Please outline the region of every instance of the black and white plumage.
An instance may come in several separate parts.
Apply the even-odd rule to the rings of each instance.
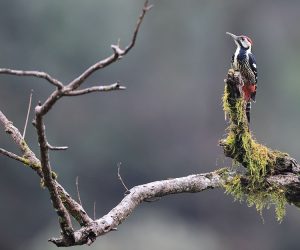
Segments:
[[[243,85],[242,89],[244,96],[245,101],[247,102],[246,111],[248,122],[250,122],[250,116],[251,100],[255,102],[256,98],[257,80],[257,70],[255,58],[251,51],[252,46],[253,44],[252,40],[248,37],[243,35],[237,36],[231,33],[227,32],[225,33],[229,35],[234,39],[234,41],[238,47],[233,55],[231,63],[232,67],[235,71],[239,71],[241,76]]]

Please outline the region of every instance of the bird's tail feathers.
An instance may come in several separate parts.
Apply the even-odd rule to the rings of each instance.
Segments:
[[[249,100],[246,105],[246,114],[248,122],[249,124],[250,122],[250,115],[251,107],[251,103]]]

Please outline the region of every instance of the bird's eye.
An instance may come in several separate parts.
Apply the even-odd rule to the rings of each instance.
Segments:
[[[243,41],[246,39],[243,37],[240,39]]]

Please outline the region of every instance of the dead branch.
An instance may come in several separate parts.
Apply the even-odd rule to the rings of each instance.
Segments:
[[[134,31],[133,36],[131,42],[124,50],[123,54],[121,54],[122,56],[125,55],[134,47],[137,37],[140,27],[141,24],[143,20],[145,15],[153,6],[148,4],[148,0],[146,0],[144,4],[143,10],[141,14],[138,19],[136,27]],[[117,47],[119,47],[118,45]]]
[[[211,173],[192,175],[184,177],[153,182],[137,186],[130,189],[129,192],[122,201],[107,214],[91,223],[87,226],[83,227],[79,230],[74,232],[74,245],[92,244],[97,237],[105,234],[115,229],[120,224],[126,220],[128,216],[132,214],[135,208],[141,204],[144,200],[173,194],[186,193],[195,193],[210,189],[221,187],[224,182],[222,174],[215,172],[211,172]],[[60,247],[72,246],[70,244],[62,238],[53,238],[48,240]]]
[[[19,131],[13,124],[12,122],[8,120],[4,114],[0,110],[0,124],[2,124],[4,130],[13,140],[18,148],[19,148],[23,155],[22,157],[14,157],[19,161],[30,167],[32,169],[37,173],[39,177],[43,179],[43,173],[41,169],[41,163],[32,150],[31,150]],[[92,221],[92,220],[87,214],[84,210],[82,206],[75,201],[55,179],[54,181],[56,186],[60,197],[62,198],[64,205],[72,216],[81,226],[86,225]],[[3,155],[9,156],[2,151],[0,153],[5,154]]]
[[[24,163],[34,169],[43,180],[43,184],[49,191],[53,207],[58,214],[63,239],[70,244],[74,243],[73,229],[69,213],[83,226],[92,221],[87,215],[80,204],[73,200],[57,182],[55,173],[52,170],[49,155],[49,150],[58,150],[67,149],[64,147],[53,147],[48,143],[46,135],[46,130],[44,122],[44,117],[61,97],[68,95],[72,96],[85,94],[98,91],[102,91],[121,90],[126,88],[117,83],[107,86],[96,86],[80,90],[76,89],[94,72],[111,64],[129,52],[135,43],[140,26],[147,11],[151,8],[146,0],[143,8],[142,13],[138,20],[131,42],[124,51],[114,45],[112,46],[114,53],[108,57],[91,66],[77,78],[72,81],[66,86],[62,83],[55,79],[45,72],[16,70],[8,69],[0,69],[0,73],[21,76],[32,76],[46,79],[50,83],[58,88],[48,97],[44,103],[39,102],[35,109],[35,120],[33,122],[37,132],[40,152],[40,162],[28,146],[18,130],[8,120],[0,110],[0,119],[4,127],[6,132],[10,134],[23,153],[25,161],[20,157],[4,150],[1,151],[2,154],[8,156]]]
[[[137,25],[136,26],[130,43],[125,49],[125,50],[120,49],[119,45],[113,45],[111,46],[113,50],[114,53],[108,57],[98,62],[91,66],[79,76],[68,84],[67,88],[74,90],[78,88],[84,81],[96,71],[104,68],[115,62],[119,59],[120,59],[125,55],[134,47],[140,27],[146,13],[151,9],[152,5],[148,5],[148,0],[146,0],[141,14],[138,19]]]
[[[26,165],[30,166],[42,179],[43,175],[43,174],[40,168],[40,162],[39,160],[31,150],[28,146],[26,142],[21,134],[18,129],[14,126],[12,122],[8,120],[4,114],[0,111],[0,123],[1,123],[3,127],[5,132],[10,135],[13,140],[22,153],[23,154],[23,158],[27,160],[28,165],[27,163]]]
[[[126,191],[125,190],[125,194],[128,194],[130,192],[123,180],[123,179],[120,173],[121,163],[122,162],[118,163],[118,169],[117,174],[118,178]]]
[[[10,158],[18,161],[24,164],[26,164],[26,159],[21,157],[17,155],[2,148],[0,148],[0,153]]]
[[[115,230],[115,228],[127,219],[142,202],[145,202],[150,199],[158,198],[172,194],[189,193],[195,193],[216,188],[222,188],[226,181],[230,181],[232,177],[228,174],[228,170],[224,169],[216,171],[202,174],[191,175],[184,177],[158,181],[153,182],[136,186],[130,189],[128,193],[122,201],[107,214],[91,223],[87,226],[83,227],[79,230],[74,232],[74,237],[75,241],[72,245],[78,245],[91,244],[95,241],[96,237],[104,235],[109,232]],[[271,182],[277,185],[291,186],[298,182],[299,186],[299,181],[296,175],[287,176],[281,175],[267,177],[267,181]],[[62,238],[52,238],[49,240],[59,247],[66,247],[71,245],[61,237]]]
[[[41,164],[43,175],[44,185],[48,188],[53,207],[57,213],[59,220],[60,226],[65,239],[72,242],[73,236],[73,230],[71,220],[69,214],[67,210],[64,206],[60,196],[59,195],[55,181],[53,176],[49,158],[48,145],[46,136],[45,127],[43,120],[43,116],[40,112],[40,106],[37,106],[35,110],[36,116],[35,120],[36,124],[35,126],[37,131],[40,150]]]
[[[82,207],[82,205],[79,189],[79,178],[77,175],[76,180],[76,185],[77,197],[80,204]]]
[[[94,92],[104,92],[116,90],[125,90],[126,88],[125,86],[121,86],[118,82],[110,85],[96,86],[79,90],[68,91],[63,94],[66,96],[74,96],[88,94]]]
[[[0,70],[0,74],[12,75],[19,76],[30,76],[38,78],[42,78],[46,80],[51,84],[55,86],[60,89],[63,87],[63,84],[59,81],[51,76],[47,73],[38,71],[30,71],[18,70],[3,68],[1,69]]]
[[[53,146],[48,143],[47,142],[47,146],[49,150],[57,151],[66,150],[68,149],[68,146]]]
[[[27,127],[30,113],[32,100],[33,91],[32,89],[30,94],[29,101],[27,112],[25,123],[23,131],[23,138],[25,138],[26,132]]]

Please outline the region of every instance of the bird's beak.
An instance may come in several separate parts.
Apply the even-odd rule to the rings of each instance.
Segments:
[[[235,35],[229,32],[226,32],[226,34],[231,36],[235,41],[238,39],[238,36]]]

